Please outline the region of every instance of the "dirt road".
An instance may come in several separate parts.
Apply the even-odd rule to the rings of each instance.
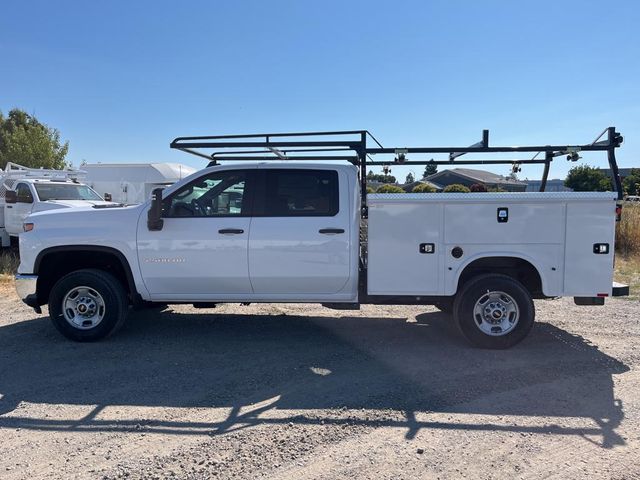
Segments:
[[[640,478],[640,302],[613,300],[605,307],[575,307],[569,299],[537,302],[538,322],[528,340],[508,351],[484,351],[470,348],[458,336],[446,316],[429,307],[368,307],[359,312],[337,312],[310,305],[227,306],[205,311],[182,305],[161,313],[136,313],[117,336],[97,344],[74,344],[60,337],[45,316],[38,316],[18,302],[9,286],[0,286],[0,479],[66,478],[291,478],[295,479],[532,478]]]

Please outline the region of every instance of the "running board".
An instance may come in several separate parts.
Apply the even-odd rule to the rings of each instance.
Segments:
[[[194,304],[193,302],[193,307],[197,309],[203,309],[216,308],[217,303],[209,302],[195,302]]]
[[[326,308],[328,308],[336,310],[360,310],[360,304],[358,303],[322,303],[321,305]]]

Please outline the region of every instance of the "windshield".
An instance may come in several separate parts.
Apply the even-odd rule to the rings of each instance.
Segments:
[[[35,186],[38,196],[41,201],[56,200],[82,200],[101,201],[103,200],[96,192],[86,185],[74,184],[35,184]]]

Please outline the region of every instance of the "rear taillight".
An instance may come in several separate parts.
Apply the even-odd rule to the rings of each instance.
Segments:
[[[621,220],[622,206],[621,204],[616,204],[616,210],[615,208],[616,217],[616,221],[620,221]]]
[[[28,232],[33,230],[34,228],[34,223],[25,223],[24,222],[23,227],[24,232]]]

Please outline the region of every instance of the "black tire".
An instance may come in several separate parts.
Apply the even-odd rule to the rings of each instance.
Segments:
[[[514,346],[525,338],[532,328],[535,320],[535,310],[532,298],[528,291],[521,283],[509,276],[498,274],[485,274],[476,277],[467,282],[456,297],[453,314],[456,324],[463,335],[470,343],[477,347],[489,349],[504,349]],[[513,301],[518,309],[517,322],[507,333],[501,334],[499,330],[502,327],[496,327],[496,336],[483,332],[480,326],[484,324],[480,315],[474,316],[474,310],[476,303],[482,300],[490,292],[502,292],[507,294]],[[484,328],[492,328],[491,322],[485,322]]]
[[[112,275],[104,271],[93,269],[84,269],[70,273],[59,280],[52,289],[49,296],[49,310],[50,318],[56,329],[66,337],[72,340],[82,342],[88,342],[100,340],[116,332],[124,323],[127,317],[129,305],[128,298],[121,282]],[[93,327],[84,329],[76,327],[66,320],[63,310],[63,303],[65,296],[75,288],[80,286],[87,287],[100,295],[104,303],[102,320]]]
[[[442,312],[448,314],[452,314],[453,312],[455,297],[448,297],[450,298],[443,299],[438,302],[433,305]]]

